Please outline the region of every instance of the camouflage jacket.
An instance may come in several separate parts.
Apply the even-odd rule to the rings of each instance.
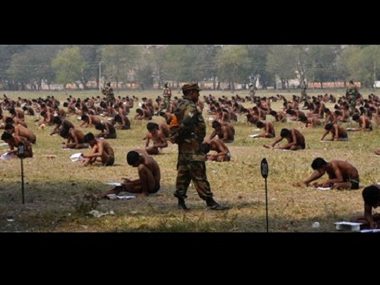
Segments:
[[[355,85],[349,84],[346,89],[346,94],[347,96],[350,95],[358,96],[359,95],[359,91],[357,86]]]
[[[200,154],[202,157],[201,145],[203,141],[206,134],[206,124],[203,117],[202,113],[198,111],[196,103],[190,100],[185,97],[179,103],[174,113],[178,122],[176,126],[171,126],[171,135],[175,138],[175,142],[178,144],[179,148],[180,155],[185,153],[192,154]]]

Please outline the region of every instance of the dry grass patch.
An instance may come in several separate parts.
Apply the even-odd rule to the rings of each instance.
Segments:
[[[173,195],[175,188],[177,150],[174,144],[155,157],[162,169],[162,189],[156,194],[146,198],[139,197],[129,200],[87,200],[82,197],[86,194],[103,192],[111,187],[104,182],[121,181],[121,177],[137,178],[136,170],[126,164],[125,155],[129,150],[144,146],[142,139],[146,132],[146,121],[132,121],[132,130],[118,131],[118,138],[110,141],[116,151],[115,165],[111,167],[84,167],[79,163],[74,163],[68,158],[77,150],[61,150],[62,137],[49,135],[51,127],[38,131],[31,117],[27,117],[28,126],[37,134],[37,143],[34,147],[34,158],[24,160],[25,204],[21,204],[21,189],[20,160],[0,160],[0,232],[266,232],[266,203],[265,182],[260,173],[260,162],[265,157],[269,164],[269,175],[267,180],[269,227],[269,232],[335,232],[334,222],[348,219],[353,215],[362,212],[361,190],[366,185],[379,181],[379,174],[376,166],[380,159],[372,153],[379,145],[380,128],[376,125],[373,132],[351,133],[349,142],[319,142],[323,131],[322,127],[302,130],[306,137],[307,146],[305,150],[290,152],[266,149],[262,145],[273,140],[264,138],[255,139],[248,137],[257,127],[247,125],[241,116],[236,124],[236,141],[228,145],[234,158],[231,162],[217,163],[207,162],[207,174],[217,201],[232,208],[227,211],[217,212],[206,209],[204,201],[200,200],[193,186],[189,188],[187,203],[192,210],[187,213],[177,209],[177,201]],[[361,189],[351,191],[323,191],[294,187],[293,183],[307,177],[311,172],[310,162],[317,156],[323,156],[326,160],[339,159],[347,160],[357,167],[361,176]],[[121,92],[119,96],[134,95],[140,98],[160,96],[160,91]],[[6,93],[10,98],[25,97],[35,98],[49,95],[37,93]],[[298,123],[275,123],[277,135],[283,127],[301,127]],[[99,96],[97,92],[71,94],[83,98],[89,96]],[[229,92],[212,92],[217,96],[232,96]],[[89,214],[93,209],[105,215],[98,217]],[[63,102],[67,94],[53,94]],[[272,103],[273,110],[279,109],[282,102]],[[317,220],[321,226],[318,230],[310,226]],[[70,118],[78,126],[80,124],[75,115]],[[263,92],[263,96],[270,96],[277,93]],[[53,160],[44,155],[56,155]],[[160,117],[154,117],[153,121],[161,121]],[[343,92],[331,92],[337,96]],[[135,113],[135,107],[131,112],[131,118]],[[97,132],[92,128],[83,130]],[[211,125],[206,132],[211,133]]]

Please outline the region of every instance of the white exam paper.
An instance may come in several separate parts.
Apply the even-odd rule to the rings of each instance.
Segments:
[[[70,157],[71,161],[74,162],[85,159],[81,156],[81,153],[74,153],[76,154],[72,154]]]

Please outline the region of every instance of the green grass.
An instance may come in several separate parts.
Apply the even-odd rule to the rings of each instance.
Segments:
[[[110,141],[116,152],[115,166],[109,167],[84,167],[79,163],[73,163],[69,158],[76,150],[61,150],[62,137],[49,135],[52,126],[39,131],[32,117],[27,117],[28,126],[37,134],[37,143],[34,147],[34,158],[24,160],[24,176],[25,205],[22,201],[20,159],[0,160],[0,232],[266,232],[266,208],[268,207],[269,232],[335,232],[335,221],[347,220],[353,215],[364,212],[361,191],[365,185],[379,181],[379,174],[376,167],[380,159],[372,152],[379,147],[380,126],[375,125],[373,132],[351,133],[349,142],[319,142],[324,128],[302,129],[308,146],[303,151],[287,152],[262,148],[264,143],[270,143],[272,139],[255,139],[248,137],[257,128],[246,124],[242,116],[235,125],[236,133],[235,141],[228,145],[232,154],[232,161],[221,163],[207,162],[207,173],[216,201],[231,207],[228,211],[211,211],[206,209],[205,202],[200,199],[192,185],[188,191],[187,205],[192,209],[187,213],[177,209],[177,200],[173,195],[175,188],[177,148],[172,144],[156,157],[162,172],[161,190],[155,195],[127,200],[85,200],[83,194],[103,192],[113,186],[103,184],[108,181],[121,181],[121,177],[137,178],[137,170],[126,164],[125,155],[129,150],[144,146],[143,138],[146,133],[146,121],[132,121],[132,129],[118,131],[118,138]],[[294,182],[302,180],[311,173],[311,161],[319,155],[327,160],[338,159],[347,160],[358,168],[361,178],[361,189],[349,191],[321,191],[291,186]],[[35,98],[53,95],[63,102],[69,94],[75,97],[85,98],[100,95],[97,91],[60,93],[4,92],[9,97]],[[119,96],[155,97],[161,95],[159,90],[145,91],[120,91]],[[265,190],[265,182],[260,171],[260,162],[265,156],[269,165],[269,175],[267,181],[267,197]],[[293,93],[299,95],[300,91],[259,91],[256,95],[269,97],[278,93],[290,98]],[[344,90],[308,90],[308,95],[330,93],[338,97],[343,95]],[[202,91],[201,96],[210,94],[230,97],[233,93],[226,91]],[[283,127],[300,127],[299,123],[275,123],[277,135]],[[97,218],[88,213],[93,209],[106,214]],[[365,97],[377,90],[360,90]],[[272,109],[278,110],[283,102],[272,103]],[[310,226],[317,220],[322,227],[315,229]],[[248,95],[248,91],[234,92],[243,97]],[[70,116],[70,120],[79,126],[76,116]],[[57,155],[53,160],[44,155]],[[83,130],[96,133],[95,128]],[[159,122],[162,118],[154,117],[153,121]],[[135,113],[136,106],[131,112],[131,119]],[[208,125],[207,134],[213,129]],[[173,96],[180,96],[175,90]],[[13,217],[13,222],[6,218]]]

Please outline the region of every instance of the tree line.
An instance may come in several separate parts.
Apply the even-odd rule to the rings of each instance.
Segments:
[[[262,88],[275,87],[279,81],[282,89],[289,88],[289,81],[296,78],[301,82],[330,82],[354,80],[360,82],[362,87],[372,88],[380,76],[380,45],[0,45],[0,77],[3,90],[25,90],[27,85],[39,91],[42,84],[75,84],[86,89],[88,82],[95,81],[98,89],[101,83],[112,81],[116,83],[123,82],[138,82],[142,88],[151,89],[155,86],[161,87],[168,80],[174,88],[182,82],[191,81],[201,82],[206,81],[212,82],[214,90],[220,89],[220,82],[226,82],[233,88],[235,82],[244,85],[260,83]]]

